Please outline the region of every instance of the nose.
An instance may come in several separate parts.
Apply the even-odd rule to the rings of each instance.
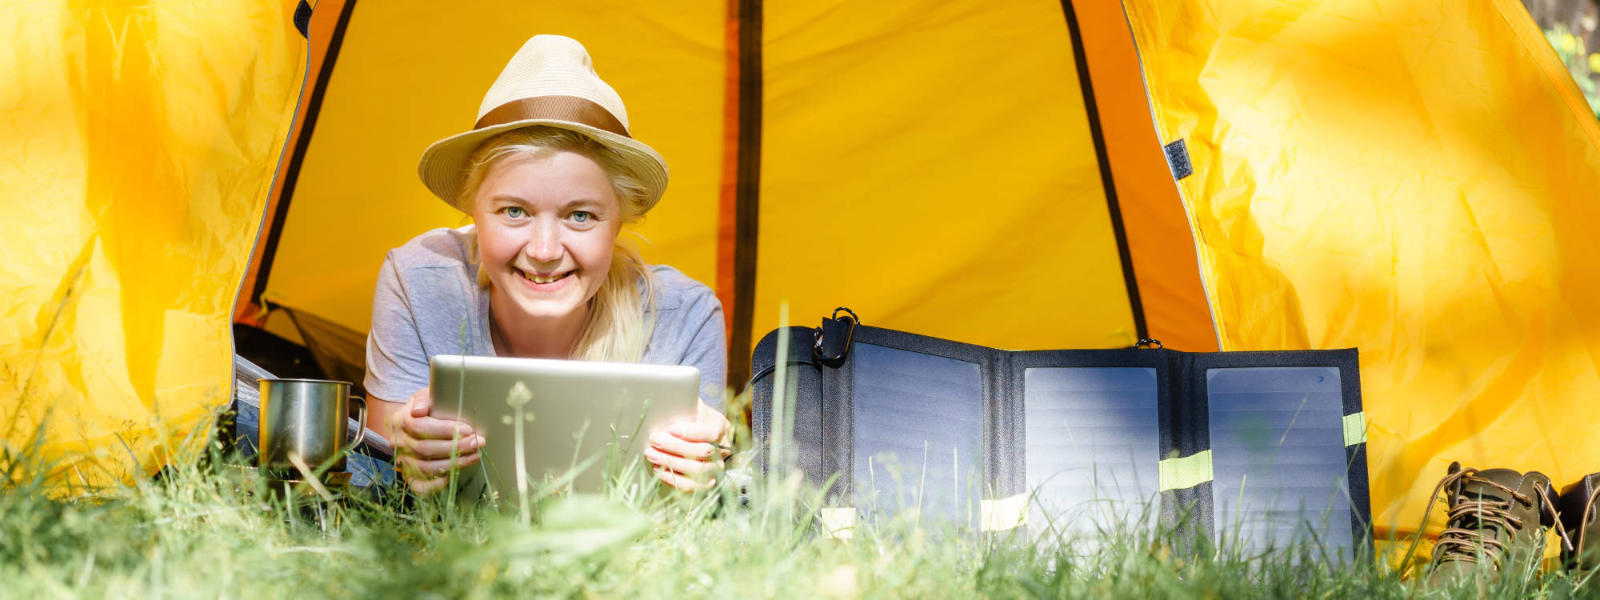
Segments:
[[[540,220],[532,229],[532,235],[524,249],[525,255],[537,266],[547,265],[560,262],[563,254],[560,226],[552,220]]]

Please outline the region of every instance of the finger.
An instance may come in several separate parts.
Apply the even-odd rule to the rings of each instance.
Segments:
[[[721,433],[717,440],[713,440],[725,446],[731,446],[733,429],[731,421],[721,410],[712,408],[701,400],[697,414],[696,422],[714,424],[720,428]]]
[[[653,470],[655,477],[666,484],[681,491],[693,491],[692,487],[685,486],[692,486],[692,482],[681,479],[669,470],[659,467],[654,467]]]
[[[435,462],[442,459],[420,457],[409,453],[396,457],[395,462],[401,473],[412,477],[425,478],[433,477],[435,470],[428,467],[435,467]],[[464,457],[457,457],[457,461],[464,460]],[[448,461],[448,457],[441,460]]]
[[[667,431],[680,438],[693,442],[712,442],[717,441],[721,438],[727,427],[726,420],[720,422],[714,421],[687,421],[674,423],[668,426]]]
[[[450,470],[449,458],[442,461],[432,461],[410,457],[395,461],[397,466],[403,478],[410,484],[424,484],[424,488],[431,487],[436,488],[443,483],[429,483],[437,480],[447,483]],[[476,455],[470,461],[461,458],[457,458],[457,468],[462,468],[477,462]]]
[[[715,485],[716,481],[714,479],[703,483],[666,469],[657,466],[654,471],[657,478],[667,484],[683,492],[693,492],[703,489],[707,489]]]
[[[658,432],[651,434],[649,441],[651,446],[663,452],[690,459],[703,460],[709,459],[716,453],[717,449],[709,443],[687,441],[668,432]]]
[[[478,462],[481,457],[479,453],[456,457],[453,461],[449,458],[434,460],[414,459],[408,463],[407,467],[417,473],[422,477],[431,478],[445,478],[453,470],[458,470],[472,465]]]
[[[458,457],[476,454],[482,446],[482,437],[474,435],[458,440],[415,439],[408,437],[401,437],[401,445],[404,449],[405,454],[410,455],[426,460],[446,459],[453,454]]]
[[[444,439],[465,438],[474,434],[473,430],[467,423],[460,421],[424,416],[405,419],[402,423],[403,432],[417,439]]]
[[[431,392],[429,388],[425,387],[414,394],[411,400],[411,415],[415,417],[422,417],[431,414]]]
[[[428,496],[438,491],[448,484],[448,480],[443,478],[416,478],[412,479],[408,479],[408,483],[413,493],[419,496]]]
[[[419,469],[417,464],[426,460],[408,454],[396,457],[395,463],[402,476],[409,481],[415,479],[426,479],[431,477]]]
[[[702,478],[717,468],[718,463],[693,460],[664,453],[653,448],[645,448],[645,458],[654,465],[672,470],[679,473],[693,477]]]

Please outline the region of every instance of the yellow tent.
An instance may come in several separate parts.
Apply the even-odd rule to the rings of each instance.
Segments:
[[[0,111],[6,138],[0,145],[0,377],[1,468],[15,479],[30,475],[15,468],[23,454],[46,462],[64,485],[92,487],[152,472],[205,435],[191,436],[230,397],[231,341],[227,324],[298,96],[307,45],[291,24],[294,3],[237,3],[203,7],[184,2],[112,3],[7,2],[0,5],[0,75]]]
[[[0,9],[53,23],[7,45],[0,71],[28,78],[0,95],[24,142],[58,137],[70,143],[0,145],[0,186],[11,218],[0,224],[0,287],[19,290],[0,300],[0,412],[10,453],[25,447],[41,422],[45,452],[90,484],[147,472],[228,393],[228,319],[297,337],[357,379],[373,281],[384,252],[426,229],[463,222],[416,181],[415,159],[429,142],[469,126],[480,95],[514,49],[533,32],[570,34],[588,45],[599,71],[627,100],[635,136],[660,149],[673,170],[667,197],[640,229],[646,259],[671,264],[716,288],[728,312],[734,382],[756,337],[775,326],[781,302],[805,324],[844,303],[872,324],[1012,349],[1120,347],[1151,336],[1184,351],[1359,347],[1378,535],[1413,530],[1429,490],[1450,460],[1542,470],[1561,482],[1600,468],[1600,451],[1579,443],[1600,418],[1582,409],[1600,386],[1591,349],[1600,334],[1580,308],[1600,303],[1595,243],[1600,135],[1578,92],[1521,6],[1510,0],[1463,4],[1237,0],[792,2],[656,3],[478,2],[469,10],[413,1],[322,0],[311,14],[309,45],[289,25],[294,6],[189,15],[182,6],[104,9]],[[138,442],[88,462],[83,457],[119,438]]]
[[[1600,147],[1600,128],[1567,72],[1521,5],[1513,0],[1469,3],[1329,1],[1308,9],[1269,2],[1130,1],[1126,3],[1161,140],[1185,140],[1195,173],[1179,180],[1223,350],[1358,347],[1368,430],[1368,459],[1373,514],[1380,539],[1415,531],[1431,490],[1450,462],[1543,471],[1562,486],[1600,468],[1600,448],[1587,442],[1600,418],[1590,407],[1600,391],[1600,318],[1585,311],[1600,304]]]

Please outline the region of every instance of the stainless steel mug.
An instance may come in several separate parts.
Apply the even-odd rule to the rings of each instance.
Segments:
[[[289,458],[291,452],[297,454],[309,468],[315,469],[332,460],[330,471],[342,471],[345,467],[344,449],[348,431],[347,419],[350,402],[360,405],[358,421],[362,431],[366,428],[367,413],[365,400],[350,395],[350,383],[342,381],[303,379],[259,379],[260,401],[259,439],[260,463],[262,469],[293,472],[297,469]]]

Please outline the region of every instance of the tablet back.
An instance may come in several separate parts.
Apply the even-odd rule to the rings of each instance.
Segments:
[[[503,500],[515,498],[519,468],[526,473],[530,491],[548,482],[557,481],[580,468],[569,484],[577,492],[601,492],[608,473],[620,473],[633,461],[640,461],[649,433],[674,421],[695,419],[699,379],[698,368],[687,366],[473,356],[437,355],[430,360],[430,386],[435,416],[467,420],[487,441],[480,464],[465,469],[461,490],[470,497],[492,489]],[[526,396],[513,395],[513,389],[519,382],[528,389]]]

